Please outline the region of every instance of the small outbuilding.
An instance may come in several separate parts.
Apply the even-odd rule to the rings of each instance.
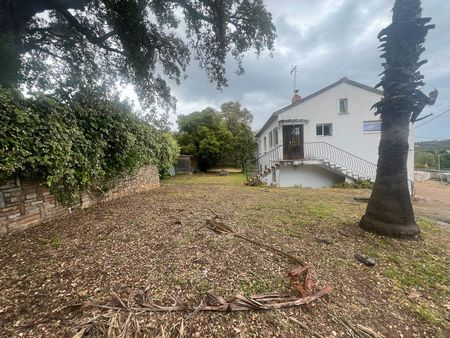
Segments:
[[[175,172],[175,174],[188,174],[199,171],[198,170],[198,161],[196,157],[192,155],[185,155],[181,154],[176,161],[174,166]]]

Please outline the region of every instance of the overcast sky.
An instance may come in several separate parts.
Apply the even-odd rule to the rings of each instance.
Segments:
[[[297,80],[297,85],[301,95],[305,96],[330,84],[345,76],[353,80],[372,86],[376,85],[379,81],[378,75],[382,70],[377,37],[379,31],[390,23],[393,0],[267,0],[266,2],[277,30],[277,38],[273,58],[267,53],[257,58],[251,53],[244,61],[245,75],[237,76],[233,73],[236,68],[231,62],[228,68],[229,86],[221,92],[216,90],[215,85],[208,82],[204,72],[193,60],[187,71],[188,78],[179,85],[171,88],[177,100],[177,114],[186,114],[211,106],[216,108],[226,101],[238,101],[252,112],[254,116],[253,128],[257,130],[262,126],[272,112],[290,103],[293,90],[293,79],[290,73],[291,66],[297,64],[299,69]],[[426,84],[424,90],[427,94],[436,87],[440,93],[436,105],[426,108],[423,114],[432,113],[436,115],[450,108],[450,21],[448,16],[450,12],[450,0],[423,0],[423,16],[431,16],[437,28],[430,31],[425,43],[426,51],[423,55],[429,62],[421,68]],[[442,117],[421,126],[417,123],[416,131],[417,141],[433,138],[450,138],[450,112]],[[175,121],[176,117],[172,116],[171,120]]]

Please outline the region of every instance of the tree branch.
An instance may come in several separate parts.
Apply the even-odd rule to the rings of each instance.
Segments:
[[[171,2],[178,4],[178,5],[186,10],[189,14],[192,17],[196,20],[200,20],[208,22],[214,25],[214,21],[210,18],[199,12],[186,0],[172,0]]]
[[[57,59],[63,60],[64,62],[64,58],[52,52],[51,52],[48,50],[39,46],[35,45],[34,47],[33,45],[33,49],[38,50],[51,56]]]
[[[94,34],[91,30],[87,28],[76,19],[67,9],[63,8],[54,8],[59,13],[66,19],[69,24],[85,37],[90,42],[105,50],[124,55],[124,52],[118,49],[109,46],[103,43],[108,39],[116,34],[115,29],[99,37]]]

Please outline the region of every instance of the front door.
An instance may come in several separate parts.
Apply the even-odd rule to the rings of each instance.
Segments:
[[[283,126],[283,160],[292,160],[303,159],[304,155],[303,142],[303,127],[302,123],[297,125],[287,125]]]

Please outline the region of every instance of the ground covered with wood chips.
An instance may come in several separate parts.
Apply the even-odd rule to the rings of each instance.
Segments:
[[[367,205],[355,201],[352,197],[367,195],[365,190],[246,187],[242,175],[233,174],[227,177],[212,175],[181,176],[164,181],[161,188],[123,198],[74,213],[68,217],[15,234],[0,238],[0,337],[71,337],[82,331],[89,336],[110,337],[310,337],[315,335],[294,321],[302,323],[323,337],[358,337],[353,329],[360,325],[371,329],[381,337],[450,337],[450,228],[419,218],[423,232],[418,240],[412,241],[389,239],[362,231],[356,226]],[[290,259],[229,234],[216,234],[206,227],[207,219],[215,217],[214,212],[237,233],[277,248],[311,264],[316,289],[329,285],[333,287],[332,293],[306,306],[280,310],[237,312],[185,312],[155,313],[95,308],[91,304],[108,304],[113,294],[117,294],[125,303],[144,289],[153,303],[162,305],[185,304],[193,308],[205,301],[205,291],[211,290],[227,299],[239,293],[246,295],[271,292],[284,293],[290,291],[286,271],[297,266]],[[376,259],[375,267],[368,267],[355,260],[354,253],[370,255]]]

